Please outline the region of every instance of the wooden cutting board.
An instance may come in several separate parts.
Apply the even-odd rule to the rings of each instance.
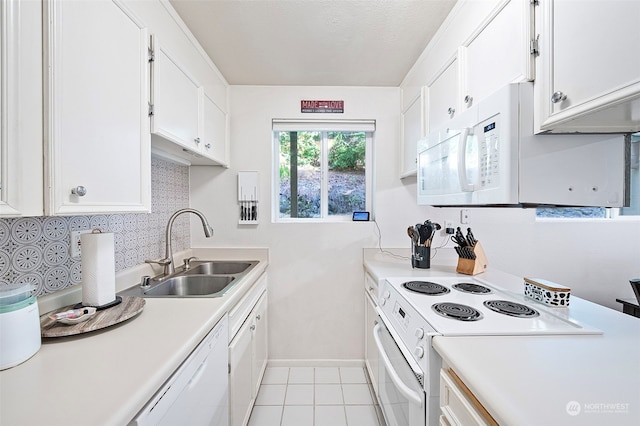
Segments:
[[[95,315],[83,322],[71,325],[63,324],[50,318],[48,315],[74,309],[75,305],[71,305],[46,313],[40,317],[41,333],[41,337],[59,337],[70,336],[90,332],[112,326],[127,320],[139,314],[143,309],[146,302],[143,298],[130,296],[124,296],[121,303],[108,309],[97,311]]]

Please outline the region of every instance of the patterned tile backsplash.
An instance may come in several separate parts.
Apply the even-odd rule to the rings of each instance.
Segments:
[[[0,287],[31,283],[37,286],[37,295],[45,295],[81,282],[81,260],[70,256],[70,231],[98,228],[114,234],[115,270],[119,271],[143,263],[147,259],[156,259],[164,256],[166,223],[173,212],[189,206],[189,167],[154,158],[152,162],[152,214],[119,214],[61,217],[32,217],[0,219]],[[180,215],[174,223],[172,241],[174,252],[188,248],[190,239],[189,215]]]

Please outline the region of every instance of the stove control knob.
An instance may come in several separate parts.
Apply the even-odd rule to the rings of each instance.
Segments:
[[[423,358],[424,354],[424,349],[421,347],[416,347],[414,351],[415,356],[419,359]]]
[[[424,337],[425,333],[423,328],[417,328],[415,332],[415,336],[420,340]]]
[[[390,297],[390,293],[387,289],[387,291],[384,291],[380,300],[380,303],[383,307],[386,303],[386,302]]]

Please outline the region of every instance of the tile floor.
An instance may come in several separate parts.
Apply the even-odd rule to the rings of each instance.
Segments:
[[[364,368],[354,367],[267,367],[249,422],[249,426],[385,426],[384,421],[380,419]]]

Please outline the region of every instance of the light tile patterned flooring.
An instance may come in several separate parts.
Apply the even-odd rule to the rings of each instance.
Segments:
[[[375,403],[375,398],[372,394],[364,368],[356,367],[267,367],[249,422],[249,426],[385,426],[384,421],[379,419]]]

